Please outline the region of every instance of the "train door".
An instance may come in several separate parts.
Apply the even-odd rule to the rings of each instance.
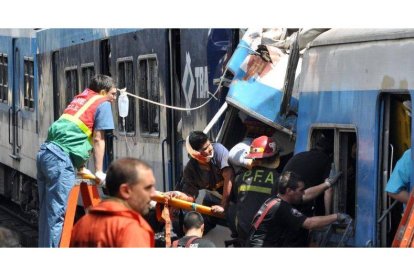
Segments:
[[[183,157],[180,148],[183,141],[180,129],[178,127],[180,121],[182,117],[180,112],[176,112],[168,108],[167,113],[167,132],[169,136],[170,146],[169,155],[172,157],[168,163],[169,170],[171,171],[171,175],[169,185],[169,190],[174,190],[179,180],[182,170],[182,163]],[[181,101],[182,93],[172,92],[175,91],[180,91],[181,70],[181,54],[180,31],[179,29],[169,29],[169,62],[170,80],[169,97],[166,98],[167,104],[178,106]]]
[[[380,98],[380,128],[379,138],[380,142],[379,149],[379,178],[378,208],[378,214],[377,222],[379,227],[378,236],[380,246],[387,247],[391,245],[400,221],[403,208],[402,204],[389,197],[385,191],[386,185],[396,163],[407,149],[411,147],[411,129],[410,118],[404,106],[404,102],[410,100],[411,98],[408,92],[400,91],[402,92],[397,94],[384,92]]]
[[[19,137],[20,132],[19,129],[19,124],[21,128],[21,120],[20,95],[20,77],[21,73],[20,62],[21,56],[20,49],[20,45],[21,41],[17,38],[12,38],[12,55],[11,59],[12,73],[12,79],[11,77],[12,86],[11,101],[9,109],[9,143],[11,146],[11,150],[10,157],[16,160],[20,160],[21,137]]]

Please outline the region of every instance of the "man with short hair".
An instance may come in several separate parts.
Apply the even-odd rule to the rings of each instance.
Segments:
[[[229,196],[234,178],[234,173],[232,168],[228,162],[228,151],[221,143],[211,143],[207,135],[200,131],[192,131],[186,141],[186,148],[191,157],[184,169],[183,178],[177,191],[169,191],[166,195],[188,201],[195,202],[200,190],[205,189],[206,191],[202,204],[211,207],[212,212],[223,215],[229,201]],[[205,233],[207,233],[216,226],[217,223],[226,226],[227,222],[223,219],[210,216],[204,216],[206,226]]]
[[[189,211],[184,217],[183,228],[185,236],[180,239],[173,242],[172,247],[183,247],[196,248],[211,247],[215,247],[214,243],[206,239],[202,238],[204,230],[204,220],[201,214],[195,211]]]
[[[143,216],[149,212],[150,207],[151,197],[155,195],[155,179],[152,170],[148,164],[138,159],[132,158],[123,158],[113,162],[109,167],[106,178],[106,186],[110,197],[97,205],[89,209],[88,213],[81,218],[75,225],[72,232],[71,247],[154,247],[155,244],[153,231]]]
[[[105,131],[114,129],[114,125],[112,113],[111,104],[116,98],[117,91],[115,83],[111,77],[103,75],[95,75],[91,80],[87,89],[77,95],[66,108],[60,118],[50,126],[46,142],[41,145],[37,157],[37,179],[39,198],[39,236],[38,241],[39,247],[59,247],[65,212],[70,191],[75,184],[75,171],[85,172],[85,162],[89,159],[92,149],[94,158],[95,176],[101,180],[106,179],[103,170],[103,162],[105,151]]]
[[[286,171],[279,177],[278,188],[279,192],[276,196],[269,199],[264,203],[256,214],[252,222],[248,240],[246,244],[247,247],[294,247],[298,245],[291,242],[296,240],[292,237],[300,228],[311,229],[321,228],[335,222],[347,222],[352,219],[346,214],[340,213],[322,216],[307,217],[296,209],[292,207],[292,204],[299,204],[303,201],[305,186],[303,181],[297,173]]]

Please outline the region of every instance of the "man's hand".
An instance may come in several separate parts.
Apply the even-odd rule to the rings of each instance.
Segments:
[[[338,173],[330,177],[325,179],[325,182],[328,186],[330,188],[334,186],[338,183],[338,181],[342,174],[342,172],[338,172]]]
[[[342,213],[337,213],[337,221],[338,223],[349,224],[352,220],[352,219],[348,214]]]
[[[170,191],[163,194],[170,199],[172,198],[176,198],[182,200],[189,201],[189,199],[187,195],[186,194],[179,191]]]
[[[211,211],[216,214],[223,214],[224,212],[224,208],[222,206],[218,205],[214,205],[212,206],[211,207]]]

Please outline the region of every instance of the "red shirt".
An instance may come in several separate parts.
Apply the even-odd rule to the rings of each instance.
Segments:
[[[106,200],[89,209],[89,212],[80,219],[75,225],[72,232],[71,247],[154,247],[155,243],[153,230],[143,217],[138,213],[128,208],[120,202],[112,200]]]

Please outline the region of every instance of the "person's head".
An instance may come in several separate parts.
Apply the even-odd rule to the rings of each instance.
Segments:
[[[0,247],[20,247],[19,239],[17,235],[10,230],[6,228],[0,226]]]
[[[116,95],[117,91],[115,82],[114,81],[111,77],[104,75],[98,74],[94,76],[93,76],[89,84],[88,89],[92,90],[102,95],[107,96],[108,100],[112,102],[116,99]]]
[[[189,134],[187,141],[188,140],[187,150],[190,155],[197,160],[203,163],[208,162],[213,156],[214,152],[213,147],[207,135],[201,131],[194,131]]]
[[[305,188],[304,183],[300,176],[297,174],[291,171],[284,171],[280,176],[278,180],[278,190],[279,194],[283,196],[284,199],[290,203],[294,204],[298,204],[302,202],[304,192]]]
[[[109,194],[111,196],[119,198],[125,201],[130,208],[143,215],[149,213],[151,197],[155,194],[155,179],[151,167],[145,162],[135,158],[121,158],[111,163],[107,171],[106,178],[106,187]]]
[[[315,149],[316,149],[325,153],[328,155],[332,154],[333,150],[333,146],[334,142],[333,141],[333,137],[330,136],[332,135],[322,134],[321,134],[317,140],[316,142]]]
[[[261,136],[253,140],[250,146],[250,151],[246,158],[253,159],[262,159],[271,157],[277,155],[279,155],[280,149],[276,142],[270,137],[266,136]]]
[[[204,230],[204,220],[201,214],[195,211],[190,211],[184,216],[183,227],[184,232],[186,233],[187,231],[192,229],[199,230],[200,230],[202,234]]]

